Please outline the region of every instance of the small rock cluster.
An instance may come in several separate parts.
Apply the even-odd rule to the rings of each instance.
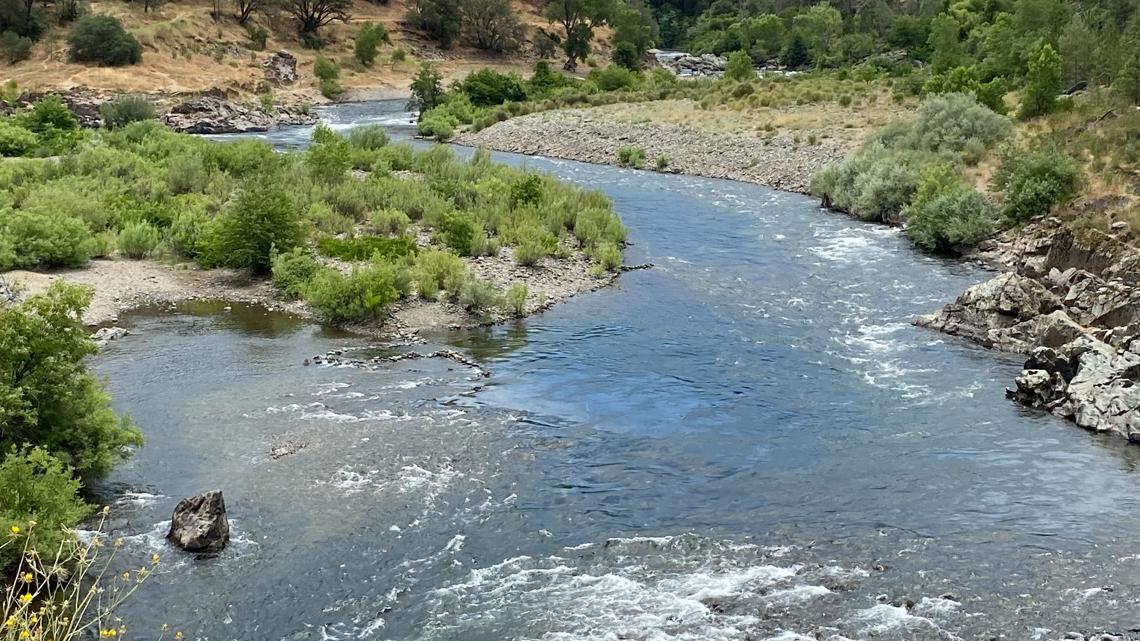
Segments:
[[[916,319],[915,324],[958,336],[994,349],[1029,354],[1024,370],[1006,394],[1013,400],[1032,407],[1041,408],[1068,419],[1090,431],[1112,433],[1140,443],[1140,327],[1140,253],[1108,234],[1093,230],[1078,232],[1063,228],[1058,219],[1039,222],[1001,247],[989,247],[990,257],[1013,270],[969,289],[938,313]]]
[[[285,124],[310,124],[316,121],[316,116],[288,106],[277,106],[273,113],[268,113],[259,107],[253,107],[234,102],[217,93],[207,93],[175,105],[162,119],[165,124],[176,131],[195,134],[244,133],[266,131],[275,126]]]
[[[666,52],[653,50],[650,51],[660,66],[669,70],[681,77],[718,77],[723,75],[727,62],[726,58],[712,54],[693,55],[688,53],[676,52]]]

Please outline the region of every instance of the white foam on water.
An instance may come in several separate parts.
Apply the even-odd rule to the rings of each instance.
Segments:
[[[768,594],[767,598],[770,604],[777,605],[787,605],[805,601],[831,594],[831,590],[823,586],[813,585],[802,585],[775,591]]]
[[[351,386],[349,383],[337,382],[318,384],[314,393],[313,396],[321,396],[334,393],[339,390],[347,388]]]
[[[162,499],[167,498],[163,495],[144,492],[136,492],[128,491],[119,496],[114,502],[115,505],[124,506],[124,505],[145,506],[152,504]]]
[[[858,612],[850,619],[863,633],[882,634],[890,632],[901,632],[926,628],[928,629],[937,627],[933,621],[927,618],[910,614],[905,607],[886,604],[878,604],[870,608]]]

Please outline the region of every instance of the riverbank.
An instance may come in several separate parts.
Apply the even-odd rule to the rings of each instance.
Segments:
[[[187,263],[170,263],[153,260],[93,260],[84,268],[49,272],[15,271],[0,273],[0,280],[26,297],[42,293],[54,282],[59,281],[91,287],[94,299],[82,318],[90,328],[116,324],[123,313],[146,306],[171,305],[194,300],[219,300],[260,305],[268,309],[314,319],[315,315],[303,302],[284,300],[269,279],[255,277],[244,271],[227,269],[203,270]],[[599,289],[615,282],[618,274],[609,272],[598,275],[592,272],[592,264],[580,251],[566,259],[547,257],[534,267],[521,267],[514,262],[507,247],[496,257],[463,258],[469,273],[503,290],[515,283],[526,284],[528,291],[523,317],[539,313],[574,296]],[[477,315],[450,301],[429,301],[415,299],[400,301],[392,306],[383,322],[370,324],[351,324],[343,327],[358,333],[387,337],[413,337],[423,331],[469,328],[508,321],[514,317],[500,309],[491,309]]]
[[[494,150],[619,166],[618,150],[629,146],[644,150],[646,168],[656,168],[659,157],[665,160],[664,172],[735,180],[806,194],[813,174],[825,165],[840,161],[859,146],[870,131],[890,120],[899,109],[882,109],[872,113],[831,103],[794,105],[779,109],[758,109],[745,112],[723,109],[705,110],[697,103],[685,100],[669,100],[652,102],[608,105],[598,107],[549,111],[513,118],[476,132],[461,132],[453,141],[460,145],[487,147]]]

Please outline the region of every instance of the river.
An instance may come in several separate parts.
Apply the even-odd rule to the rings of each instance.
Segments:
[[[138,636],[167,622],[193,639],[563,640],[1060,639],[1067,633],[1140,630],[1140,450],[1097,438],[1053,417],[1017,407],[1003,397],[1021,362],[908,324],[990,275],[973,266],[922,256],[898,232],[825,212],[810,198],[745,184],[497,154],[496,158],[606,191],[631,232],[626,262],[656,265],[522,322],[479,331],[433,334],[424,348],[460,349],[492,372],[489,379],[451,361],[404,361],[375,369],[305,366],[304,358],[334,350],[363,356],[401,351],[256,308],[203,303],[124,316],[133,336],[113,344],[94,361],[120,408],[141,425],[148,443],[99,487],[131,555],[162,554],[165,563],[123,614]],[[196,559],[169,548],[161,538],[176,500],[214,487],[225,490],[235,541],[217,558]],[[403,122],[398,105],[342,106],[323,114],[334,124]],[[268,451],[283,442],[306,446],[299,453],[272,461]],[[269,137],[285,147],[305,139],[304,130],[285,130]]]

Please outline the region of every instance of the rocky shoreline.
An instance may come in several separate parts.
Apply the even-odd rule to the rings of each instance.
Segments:
[[[744,181],[792,192],[807,193],[812,175],[825,165],[841,161],[859,141],[801,131],[779,130],[766,137],[752,133],[716,133],[681,124],[654,122],[621,122],[613,118],[611,108],[591,108],[548,111],[509,119],[477,132],[461,132],[453,141],[458,144],[475,147],[481,146],[500,151],[618,166],[618,150],[623,147],[641,147],[645,152],[647,168],[655,168],[656,158],[663,157],[669,162],[662,172]]]
[[[1140,444],[1140,316],[1140,251],[1109,234],[1095,229],[1073,230],[1056,218],[1040,220],[989,243],[977,257],[1008,270],[989,281],[970,288],[939,312],[916,319],[915,324],[969,340],[989,348],[1029,355],[1023,370],[1006,395],[1017,403],[1051,412],[1091,432],[1112,434]]]

